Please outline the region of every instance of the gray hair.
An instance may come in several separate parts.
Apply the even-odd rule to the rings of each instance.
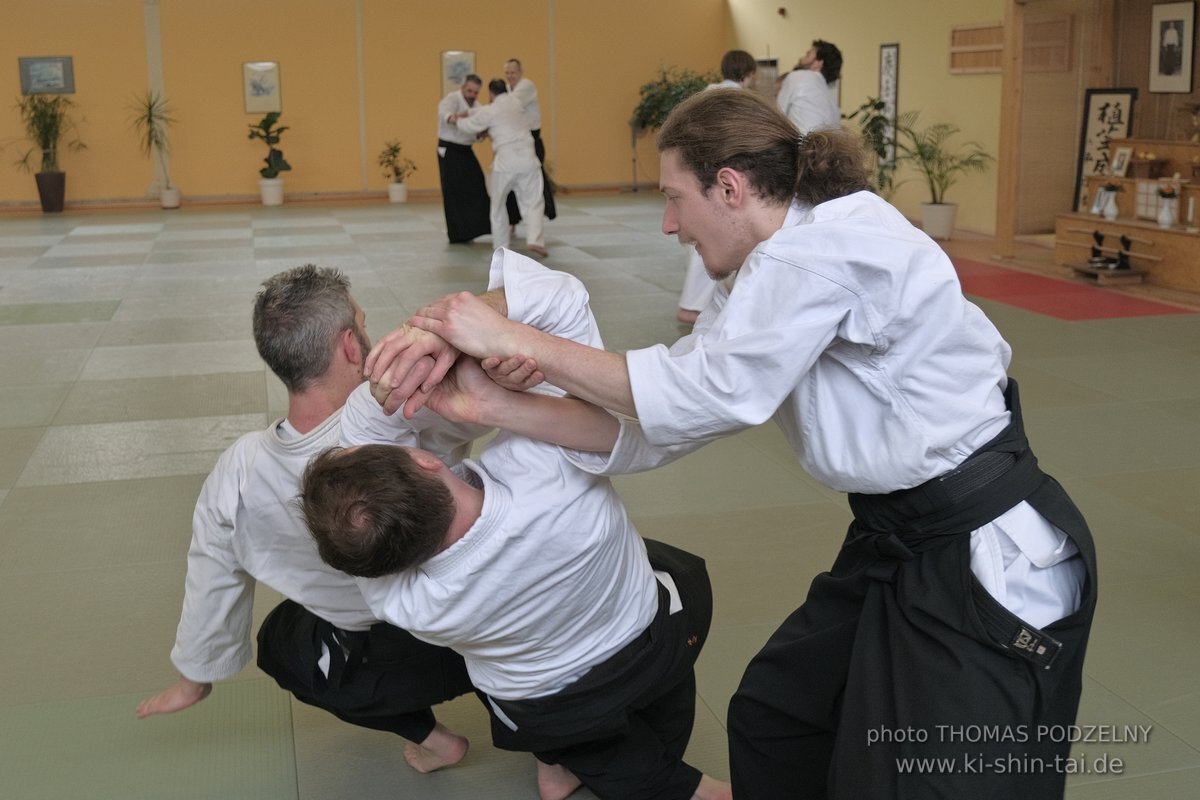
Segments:
[[[350,294],[350,281],[338,270],[309,264],[279,273],[267,279],[255,299],[253,317],[253,335],[260,356],[291,392],[303,391],[325,374],[329,368],[337,336],[348,329],[357,331],[354,306]]]

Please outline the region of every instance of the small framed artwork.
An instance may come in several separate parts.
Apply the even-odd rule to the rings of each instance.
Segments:
[[[1078,211],[1085,201],[1087,192],[1087,178],[1092,177],[1102,177],[1110,175],[1109,150],[1112,141],[1127,138],[1131,135],[1133,106],[1137,96],[1137,88],[1097,88],[1086,90],[1083,118],[1076,173],[1073,209]]]
[[[1091,215],[1101,215],[1109,195],[1109,191],[1099,186],[1096,190],[1090,210]]]
[[[1125,177],[1127,172],[1133,149],[1131,146],[1121,146],[1116,148],[1114,154],[1111,165],[1111,175],[1115,177]]]
[[[282,112],[281,95],[280,71],[278,62],[264,62],[244,62],[243,67],[243,80],[245,113]]]
[[[25,95],[34,94],[70,94],[75,92],[72,57],[18,57],[19,66],[21,93]]]
[[[1191,93],[1192,89],[1195,2],[1156,3],[1152,8],[1149,92]]]
[[[879,99],[884,103],[883,115],[890,121],[884,133],[887,153],[883,161],[884,165],[892,165],[895,160],[894,142],[895,138],[895,123],[897,115],[899,43],[894,43],[880,44],[879,77]]]
[[[441,59],[442,95],[444,96],[460,88],[466,76],[475,72],[475,51],[450,50],[441,52]]]

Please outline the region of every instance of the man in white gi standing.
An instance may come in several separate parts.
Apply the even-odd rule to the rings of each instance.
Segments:
[[[610,474],[657,466],[731,433],[773,418],[804,468],[823,485],[846,493],[855,517],[835,564],[812,581],[806,602],[784,622],[748,667],[728,712],[734,796],[758,798],[1062,797],[1070,742],[1036,732],[1074,723],[1082,687],[1082,666],[1097,595],[1094,544],[1084,519],[1059,484],[1039,469],[1024,432],[1016,383],[1006,374],[1012,351],[983,313],[966,299],[946,253],[869,189],[860,142],[844,131],[815,131],[803,137],[779,111],[746,91],[701,92],[675,109],[659,133],[665,233],[694,243],[713,277],[734,276],[732,287],[722,286],[688,338],[620,355],[586,348],[512,324],[466,295],[453,295],[419,311],[411,322],[472,355],[534,362],[548,380],[579,397],[639,419],[625,424],[610,458],[592,467]],[[425,379],[404,380],[408,363],[425,357],[425,345],[394,332],[367,358],[376,396],[395,408]],[[968,748],[984,769],[904,769],[924,758],[961,759],[966,726],[995,732]]]
[[[490,105],[465,113],[454,115],[454,123],[463,131],[471,135],[488,132],[494,152],[491,192],[491,228],[494,246],[498,248],[509,246],[511,235],[504,199],[510,191],[515,192],[521,213],[527,225],[526,246],[530,252],[545,257],[543,182],[541,168],[535,153],[533,141],[520,100],[509,92],[503,80],[493,79],[489,84]]]
[[[541,112],[537,89],[534,83],[524,75],[522,63],[518,59],[512,58],[505,62],[504,67],[505,80],[510,92],[520,99],[525,112],[534,141],[535,151],[542,169],[544,187],[543,196],[545,206],[544,215],[546,219],[553,220],[556,216],[556,209],[552,187],[544,168],[545,156],[545,148],[541,133]],[[514,217],[512,205],[515,201],[515,197],[509,196],[510,218]]]

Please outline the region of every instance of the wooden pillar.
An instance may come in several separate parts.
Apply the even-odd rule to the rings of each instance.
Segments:
[[[1024,0],[1007,0],[1004,22],[1004,41],[1002,58],[1000,134],[999,138],[996,233],[995,238],[996,255],[1002,258],[1015,257],[1019,171],[1021,160],[1021,116],[1023,53]]]

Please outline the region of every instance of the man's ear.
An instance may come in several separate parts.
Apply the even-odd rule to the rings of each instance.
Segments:
[[[360,365],[363,360],[363,355],[360,348],[358,338],[354,330],[347,328],[340,333],[338,341],[338,346],[344,358],[351,364]]]
[[[410,456],[416,465],[421,469],[428,472],[434,472],[445,468],[445,464],[436,456],[426,451],[414,449],[410,451]]]
[[[744,174],[729,167],[722,167],[716,174],[714,189],[719,192],[722,200],[727,206],[736,207],[741,206],[749,195],[749,185]]]

